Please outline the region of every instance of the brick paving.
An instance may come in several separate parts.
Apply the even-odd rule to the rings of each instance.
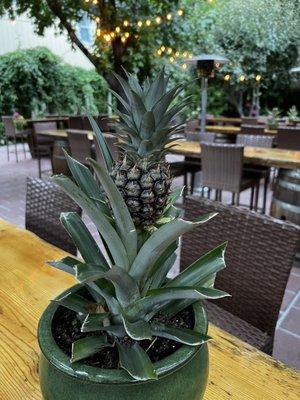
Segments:
[[[26,161],[20,147],[19,156],[20,161],[17,164],[13,153],[9,163],[7,160],[5,147],[0,147],[0,217],[23,228],[25,221],[25,208],[26,176],[38,176],[37,160],[32,160],[28,152]],[[300,370],[300,270],[299,265],[295,265],[292,269],[285,293],[277,326],[274,348],[274,357],[282,361],[295,368]],[[249,204],[249,190],[241,194],[241,204]],[[43,170],[50,170],[50,160],[44,159],[42,165]],[[173,271],[174,274],[178,271],[179,259]],[[268,210],[270,205],[271,191],[268,194]],[[230,201],[230,197],[225,194],[223,201]],[[89,227],[93,231],[92,224],[86,220]],[[180,179],[176,181],[176,185],[182,184]]]

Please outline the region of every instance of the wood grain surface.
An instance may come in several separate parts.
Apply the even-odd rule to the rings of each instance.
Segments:
[[[223,134],[231,134],[236,135],[241,133],[241,127],[239,126],[234,126],[224,125],[226,126],[218,125],[209,125],[205,127],[207,131],[212,132]],[[264,131],[265,135],[275,135],[277,134],[277,130],[271,130],[267,128],[266,127]]]
[[[41,400],[38,376],[38,362],[39,352],[36,335],[38,321],[44,309],[52,298],[74,283],[73,278],[65,273],[44,265],[46,260],[54,260],[66,254],[64,252],[46,243],[33,234],[8,223],[0,219],[0,400]],[[299,400],[300,396],[300,374],[221,330],[211,325],[209,334],[215,339],[210,344],[210,370],[209,383],[205,396],[205,400]]]
[[[283,149],[275,148],[266,148],[244,147],[244,161],[248,163],[259,165],[281,168],[294,169],[300,168],[300,151],[287,150]],[[201,158],[201,147],[199,142],[192,141],[179,140],[173,143],[169,151],[170,153],[179,154],[191,157]]]

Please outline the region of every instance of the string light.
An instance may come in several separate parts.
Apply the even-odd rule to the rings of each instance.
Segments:
[[[245,75],[241,75],[239,79],[241,81],[239,82],[244,82],[246,78]]]
[[[178,9],[177,12],[178,15],[181,16],[183,15],[184,11],[182,9]]]
[[[100,17],[97,16],[95,19],[95,20],[98,24],[100,21]]]
[[[119,33],[120,33],[121,30],[119,26],[118,25],[115,29],[116,32]]]
[[[125,32],[124,36],[127,38],[129,38],[130,35],[129,32]]]
[[[227,74],[224,76],[224,80],[227,81],[229,81],[231,77],[229,76],[231,75]]]
[[[187,64],[185,63],[183,64],[182,65],[182,69],[185,69],[183,70],[187,69]]]
[[[101,29],[99,28],[97,28],[96,33],[98,37],[101,36]]]
[[[172,48],[168,48],[167,51],[168,54],[172,54],[173,51]]]
[[[161,23],[161,16],[160,18],[159,16],[155,18],[156,23],[159,24]]]
[[[256,75],[255,79],[258,83],[262,78],[262,77],[259,73],[258,75]]]
[[[126,42],[126,37],[124,36],[121,37],[121,42],[124,43]]]
[[[138,24],[137,22],[138,27],[142,27],[143,23],[142,21],[138,21]]]
[[[125,21],[124,19],[123,24],[126,28],[129,24],[130,23],[126,20]]]
[[[172,18],[172,14],[170,13],[169,12],[166,16],[167,20],[169,20],[169,22]]]
[[[169,61],[171,62],[169,63],[173,63],[175,61],[174,57],[170,57]]]
[[[93,0],[93,4],[96,4],[94,5],[98,4],[98,0]]]
[[[150,26],[151,24],[151,20],[147,19],[149,20],[146,20],[146,26]]]
[[[111,37],[110,34],[106,34],[105,33],[104,38],[107,42],[110,42],[111,41]]]
[[[111,32],[110,35],[112,39],[115,37],[115,33],[113,32]]]
[[[166,48],[163,44],[161,47],[161,51],[164,52]]]

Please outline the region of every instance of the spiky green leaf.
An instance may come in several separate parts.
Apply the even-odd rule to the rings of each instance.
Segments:
[[[112,169],[113,164],[114,160],[108,145],[107,144],[104,135],[96,122],[92,116],[88,115],[89,121],[91,125],[98,144],[100,149],[108,171],[111,171]]]
[[[137,340],[147,340],[145,339],[151,340],[152,338],[150,323],[143,320],[141,320],[134,322],[132,322],[128,321],[124,315],[122,315],[122,318],[125,329],[127,333],[132,339]]]
[[[202,344],[212,339],[212,338],[204,334],[190,329],[182,328],[178,328],[170,326],[167,326],[163,324],[151,324],[152,330],[153,335],[156,336],[166,338],[181,343],[191,346],[197,346]]]
[[[72,346],[72,352],[71,363],[77,362],[83,359],[93,356],[105,347],[110,346],[107,342],[107,340],[106,336],[89,336],[91,337],[86,337],[78,340],[73,343]]]

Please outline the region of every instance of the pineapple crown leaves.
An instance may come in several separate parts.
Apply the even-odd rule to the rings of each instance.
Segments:
[[[133,158],[154,158],[158,160],[162,158],[162,153],[165,145],[172,134],[180,129],[182,125],[170,126],[171,120],[183,110],[190,101],[190,97],[185,98],[174,105],[172,105],[177,96],[184,90],[186,84],[181,84],[169,90],[167,88],[169,79],[163,68],[152,83],[147,79],[142,86],[134,76],[124,71],[127,77],[127,81],[122,77],[114,73],[116,79],[120,85],[123,91],[123,97],[113,91],[112,92],[118,101],[123,105],[124,112],[116,111],[120,118],[120,122],[116,123],[117,129],[121,132],[123,144],[120,147]]]
[[[87,336],[73,343],[71,362],[77,362],[91,356],[107,346],[117,346],[121,367],[136,380],[157,379],[157,372],[147,353],[141,345],[141,340],[148,340],[150,344],[157,337],[165,337],[190,346],[197,346],[210,339],[205,333],[192,330],[176,328],[170,325],[153,321],[153,317],[159,312],[166,315],[171,315],[191,304],[202,299],[214,299],[224,297],[228,294],[213,288],[216,273],[225,267],[224,254],[226,243],[220,246],[203,256],[173,280],[168,280],[167,275],[176,259],[175,252],[181,235],[192,230],[212,218],[214,214],[202,217],[196,222],[185,221],[178,216],[174,203],[181,194],[181,190],[177,189],[171,194],[166,211],[167,222],[149,232],[136,230],[123,200],[105,168],[90,159],[90,163],[95,172],[103,190],[92,182],[93,176],[87,167],[67,155],[67,159],[74,181],[61,175],[52,178],[76,202],[91,219],[97,228],[108,252],[104,254],[85,226],[81,218],[76,213],[62,213],[61,221],[81,253],[83,260],[67,257],[49,264],[74,275],[79,284],[89,292],[93,300],[72,289],[54,301],[58,304],[75,311],[82,324],[81,332],[87,332]],[[109,209],[102,201],[104,191],[110,203]]]

